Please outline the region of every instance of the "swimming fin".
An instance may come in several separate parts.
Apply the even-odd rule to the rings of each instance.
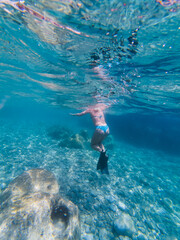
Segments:
[[[97,166],[97,170],[101,170],[102,175],[103,174],[108,174],[109,176],[108,166],[107,161],[108,163],[108,156],[106,155],[106,151],[102,151],[100,154],[99,160]]]

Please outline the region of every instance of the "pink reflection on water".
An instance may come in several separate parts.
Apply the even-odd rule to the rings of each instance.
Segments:
[[[159,3],[163,6],[171,6],[176,3],[180,3],[180,0],[164,0],[166,1],[162,0],[157,0],[155,1]]]

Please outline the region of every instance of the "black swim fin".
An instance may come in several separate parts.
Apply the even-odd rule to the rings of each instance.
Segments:
[[[108,174],[109,176],[108,166],[107,161],[108,163],[108,156],[106,154],[106,150],[104,153],[103,150],[100,154],[99,160],[97,166],[97,170],[101,170],[101,173],[104,174]]]

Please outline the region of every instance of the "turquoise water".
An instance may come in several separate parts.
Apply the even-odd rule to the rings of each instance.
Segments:
[[[32,11],[11,7],[10,2],[0,1],[0,128],[0,183],[1,191],[6,188],[13,179],[24,171],[34,168],[44,168],[54,173],[60,186],[60,194],[73,202],[79,207],[80,213],[82,239],[86,240],[133,239],[166,239],[170,240],[180,239],[180,194],[179,190],[180,180],[180,81],[179,74],[180,50],[179,1],[142,1],[138,0],[120,1],[60,1],[28,1],[23,4],[29,8],[39,13],[39,16]],[[77,117],[71,116],[70,113],[75,113],[98,102],[112,105],[105,112],[106,119],[111,131],[104,143],[109,155],[109,177],[95,170],[99,154],[90,148],[90,139],[93,133],[94,127],[89,116]],[[122,214],[128,214],[135,225],[132,236],[119,236],[113,229],[114,221]],[[87,136],[82,138],[79,146],[72,141],[80,136]],[[62,128],[66,135],[62,134]],[[71,143],[67,137],[71,138]]]

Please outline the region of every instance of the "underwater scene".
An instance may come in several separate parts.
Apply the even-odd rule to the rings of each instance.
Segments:
[[[91,0],[41,0],[37,1],[31,0],[22,1],[0,0],[0,240],[158,240],[180,240],[180,234],[180,29],[180,0],[175,0]]]

